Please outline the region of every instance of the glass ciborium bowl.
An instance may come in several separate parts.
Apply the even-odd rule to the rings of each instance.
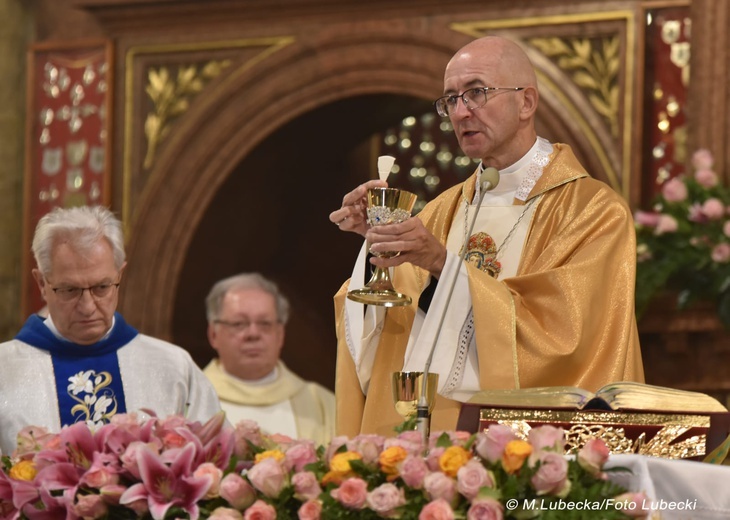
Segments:
[[[369,226],[375,226],[402,222],[410,217],[417,197],[414,193],[394,188],[386,188],[378,187],[369,189],[367,195],[368,205],[367,210]],[[413,301],[410,297],[395,290],[391,280],[389,269],[376,267],[369,281],[363,288],[350,291],[347,296],[351,300],[368,305],[373,305],[389,307],[408,305]],[[397,251],[373,253],[376,257],[391,258],[401,253]]]
[[[428,412],[430,416],[434,406],[438,384],[438,373],[410,372],[402,372],[393,372],[392,377],[392,387],[393,399],[397,413],[407,421],[414,418],[416,415],[418,403],[422,394],[424,381],[426,385],[426,402],[428,406]]]

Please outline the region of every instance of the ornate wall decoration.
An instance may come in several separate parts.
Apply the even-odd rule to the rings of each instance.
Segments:
[[[154,110],[147,115],[144,126],[145,135],[147,139],[147,151],[143,164],[146,170],[152,166],[157,148],[169,131],[172,120],[187,111],[193,98],[200,93],[208,82],[219,75],[223,70],[231,64],[231,60],[214,61],[205,62],[199,69],[197,65],[182,66],[177,69],[177,74],[173,74],[168,67],[150,68],[148,75],[148,83],[145,90],[154,104]]]
[[[647,67],[645,88],[646,98],[650,101],[646,114],[647,153],[645,159],[646,169],[643,203],[648,204],[659,191],[660,185],[670,178],[684,174],[688,157],[687,144],[687,94],[689,86],[691,21],[689,17],[690,11],[688,6],[675,7],[651,10],[647,25]]]
[[[611,134],[616,138],[619,133],[619,91],[618,76],[620,64],[619,46],[620,42],[617,36],[613,36],[594,40],[585,38],[535,38],[528,40],[529,44],[537,48],[556,63],[561,69],[569,73],[574,82],[585,91],[594,109],[605,119],[611,130]]]
[[[143,195],[147,184],[155,174],[154,164],[166,140],[174,133],[175,125],[200,99],[216,97],[212,91],[206,96],[201,95],[208,89],[216,88],[210,84],[214,81],[225,82],[245,72],[255,65],[294,41],[291,36],[174,44],[149,45],[132,47],[127,50],[125,60],[125,86],[124,159],[122,181],[122,218],[128,230],[137,200]]]
[[[106,41],[44,43],[32,47],[29,56],[28,129],[26,141],[26,171],[25,175],[23,289],[21,296],[21,313],[25,316],[40,309],[43,303],[30,272],[34,264],[29,251],[35,226],[41,217],[55,207],[67,207],[90,204],[109,204],[109,170],[110,84],[111,45]]]

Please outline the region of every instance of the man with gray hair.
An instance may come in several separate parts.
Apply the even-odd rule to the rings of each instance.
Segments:
[[[47,306],[47,317],[31,315],[15,338],[0,345],[2,357],[0,368],[0,448],[7,456],[15,449],[17,432],[27,426],[38,426],[56,432],[66,425],[83,422],[94,428],[106,423],[116,414],[149,410],[161,417],[173,414],[185,415],[190,420],[206,421],[221,409],[211,385],[186,351],[174,345],[139,333],[117,313],[118,291],[126,263],[121,222],[105,207],[90,207],[56,208],[40,219],[33,238],[32,249],[37,266],[32,272]]]
[[[289,302],[274,283],[257,273],[244,273],[221,280],[214,285],[206,299],[209,342],[219,355],[204,370],[217,392],[229,421],[234,424],[244,419],[255,420],[264,431],[288,435],[293,438],[306,438],[325,445],[333,436],[335,401],[334,394],[319,384],[305,381],[290,371],[280,359],[289,312]]]

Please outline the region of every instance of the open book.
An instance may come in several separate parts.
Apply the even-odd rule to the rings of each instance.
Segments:
[[[587,410],[638,410],[704,413],[729,411],[718,400],[706,394],[625,381],[605,385],[594,393],[575,387],[562,386],[554,387],[540,387],[511,390],[485,390],[474,395],[468,402],[472,404],[500,407],[506,406],[527,407],[549,407],[572,408]]]

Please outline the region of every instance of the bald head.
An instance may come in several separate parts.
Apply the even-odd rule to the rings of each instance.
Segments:
[[[444,98],[453,100],[448,114],[461,148],[467,156],[481,159],[484,164],[501,169],[515,163],[531,148],[537,139],[534,121],[539,98],[536,76],[533,66],[526,54],[517,43],[501,37],[489,36],[472,41],[457,52],[447,65],[444,76]],[[464,93],[470,93],[465,99]]]
[[[446,67],[445,78],[449,76],[450,71],[460,70],[464,67],[476,69],[491,76],[492,86],[506,86],[537,87],[537,82],[533,66],[528,57],[521,47],[514,42],[505,38],[496,36],[488,36],[474,40],[463,47],[455,54]]]

